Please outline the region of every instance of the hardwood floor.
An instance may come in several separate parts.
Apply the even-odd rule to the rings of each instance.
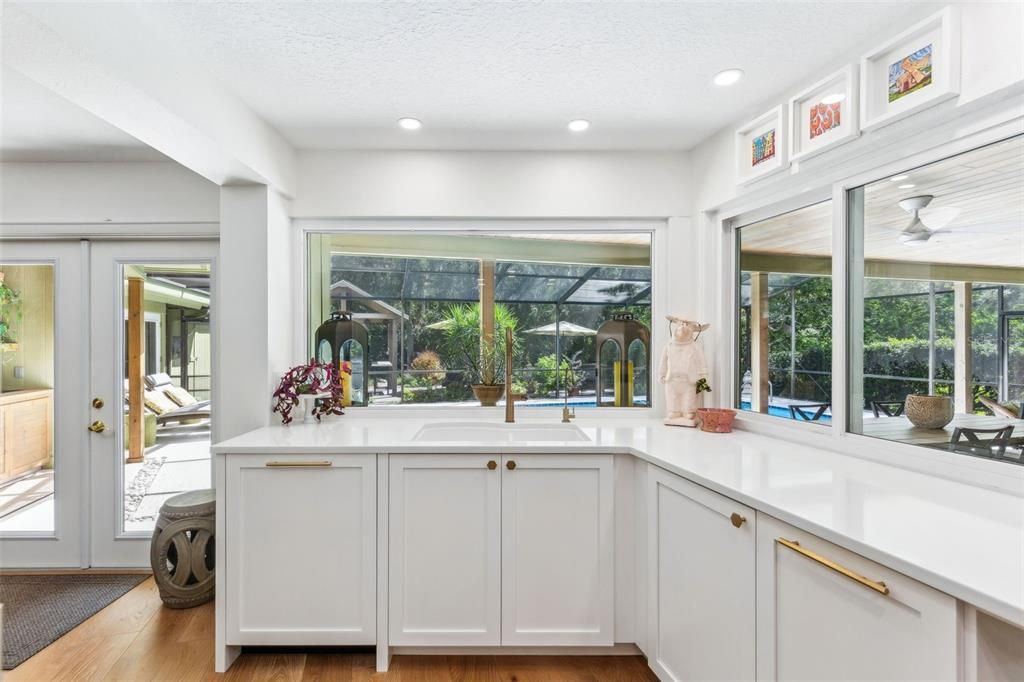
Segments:
[[[406,656],[394,657],[389,673],[374,672],[374,654],[278,653],[243,653],[226,675],[213,674],[214,614],[213,603],[189,610],[163,609],[154,581],[149,579],[5,676],[5,682],[41,682],[49,680],[174,681],[232,680],[298,682],[357,682],[363,680],[384,680],[402,682],[642,682],[656,679],[641,656]]]

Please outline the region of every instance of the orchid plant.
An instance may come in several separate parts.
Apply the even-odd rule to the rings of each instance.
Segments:
[[[329,396],[318,399],[311,414],[319,421],[324,414],[343,414],[343,391],[339,369],[331,363],[319,363],[312,357],[309,363],[293,367],[285,373],[273,395],[274,401],[273,411],[282,415],[282,424],[290,424],[293,419],[291,413],[295,406],[299,404],[301,395],[327,393]],[[343,367],[342,370],[351,373],[350,367]]]

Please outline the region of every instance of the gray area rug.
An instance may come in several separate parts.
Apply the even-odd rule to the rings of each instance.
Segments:
[[[0,576],[0,601],[3,605],[3,638],[2,669],[12,669],[126,593],[146,579],[148,575],[20,575],[16,576]]]

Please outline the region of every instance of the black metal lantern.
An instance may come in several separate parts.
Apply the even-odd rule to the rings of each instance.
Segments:
[[[331,317],[317,329],[315,337],[316,359],[322,363],[329,362],[339,369],[344,389],[343,394],[344,404],[366,406],[368,399],[368,331],[365,325],[352,319],[352,313],[341,311],[331,312]],[[347,363],[351,373],[350,380],[343,371],[343,363]]]
[[[633,407],[637,396],[645,400],[645,406],[651,406],[650,370],[650,330],[631,312],[614,313],[612,318],[601,325],[596,335],[597,369],[596,394],[597,406]]]

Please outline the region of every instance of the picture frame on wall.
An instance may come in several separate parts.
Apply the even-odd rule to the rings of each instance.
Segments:
[[[849,65],[812,85],[789,100],[789,158],[791,162],[797,162],[859,137],[859,113],[857,83],[857,72],[854,65]]]
[[[788,166],[788,149],[786,141],[787,134],[784,119],[784,108],[780,105],[761,115],[736,130],[735,137],[736,174],[737,184],[744,184],[776,172]]]
[[[959,13],[955,7],[950,6],[920,22],[868,53],[861,59],[860,74],[860,98],[861,128],[866,131],[890,123],[959,95],[961,74]]]

